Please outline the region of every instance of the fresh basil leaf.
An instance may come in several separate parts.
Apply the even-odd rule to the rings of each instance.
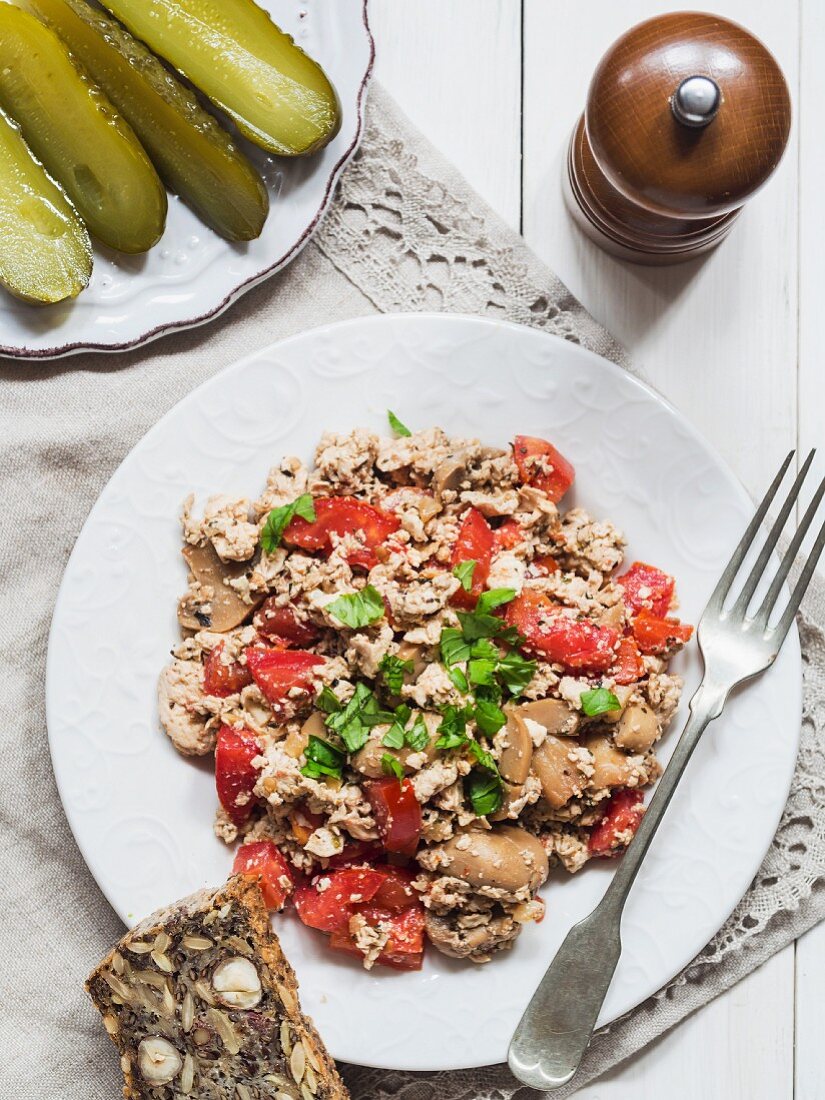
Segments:
[[[413,724],[405,733],[405,741],[409,748],[416,752],[420,752],[426,747],[429,742],[430,737],[428,729],[422,715],[418,715]]]
[[[462,631],[452,627],[448,627],[442,630],[440,641],[441,654],[443,662],[448,668],[456,664],[463,663],[470,658],[471,646],[463,637]]]
[[[381,759],[381,765],[383,773],[390,776],[394,775],[400,782],[404,780],[404,770],[397,758],[388,753],[384,753]]]
[[[503,690],[499,683],[494,680],[491,684],[477,685],[474,692],[476,701],[485,701],[497,704],[501,703],[503,695]]]
[[[473,643],[471,650],[471,658],[476,659],[497,661],[501,655],[499,651],[487,638],[482,638]]]
[[[494,677],[498,663],[495,659],[483,658],[478,659],[474,658],[468,664],[468,676],[470,684],[488,686],[494,683]]]
[[[588,716],[593,717],[621,708],[621,703],[614,693],[604,687],[582,692],[580,696],[580,701],[583,712]]]
[[[398,750],[404,747],[405,739],[405,733],[404,728],[401,724],[396,722],[389,729],[382,739],[382,745]]]
[[[452,571],[453,575],[458,578],[464,591],[469,593],[472,589],[473,575],[477,564],[475,560],[466,560],[455,565]]]
[[[322,776],[341,777],[345,760],[345,754],[324,740],[313,735],[310,735],[305,753],[307,764],[301,769],[301,773],[310,778],[318,778]]]
[[[457,616],[461,625],[461,632],[465,642],[470,643],[483,639],[495,637],[505,629],[505,624],[497,617],[490,614],[480,614],[476,612],[467,613],[458,611]]]
[[[368,584],[359,592],[343,595],[326,605],[326,610],[333,615],[346,626],[352,629],[358,629],[369,625],[381,619],[385,613],[385,608],[382,596],[373,586]]]
[[[384,683],[390,692],[394,695],[400,694],[403,684],[404,676],[414,670],[413,660],[402,660],[397,655],[385,654],[379,663],[379,667]]]
[[[387,412],[388,419],[391,429],[398,435],[404,437],[410,437],[412,434],[410,430],[404,425],[394,413],[393,411],[388,409]]]
[[[448,705],[441,710],[442,720],[437,730],[440,735],[435,748],[446,749],[453,749],[462,745],[467,741],[466,730],[467,712],[465,708]]]
[[[317,707],[328,714],[336,713],[342,709],[342,705],[329,686],[325,685],[322,690],[316,701]]]
[[[515,589],[509,588],[498,588],[489,590],[482,593],[477,602],[475,610],[477,614],[483,615],[488,613],[496,608],[512,601],[516,597],[517,593]]]
[[[343,709],[326,717],[325,725],[339,735],[350,753],[357,752],[368,741],[370,728],[375,725],[394,722],[394,715],[390,712],[382,711],[374,693],[364,684],[359,682],[352,697]]]
[[[486,770],[479,771],[473,770],[465,780],[465,789],[469,797],[475,813],[479,816],[486,816],[497,811],[501,806],[503,799],[503,790],[502,781],[498,773],[494,774]]]
[[[499,774],[495,760],[491,753],[487,750],[478,742],[474,740],[468,740],[468,747],[471,753],[482,767],[489,771]]]
[[[515,650],[511,650],[502,656],[497,666],[496,675],[511,694],[516,697],[521,694],[533,678],[536,668],[536,661],[527,659]]]
[[[501,709],[491,700],[482,699],[477,701],[474,714],[475,722],[481,732],[489,736],[493,735],[506,724],[506,717]]]
[[[447,669],[448,677],[457,689],[461,692],[465,694],[469,692],[469,687],[466,674],[460,668],[456,667],[451,667]]]
[[[266,554],[271,555],[277,549],[280,544],[283,533],[291,521],[296,515],[312,523],[317,519],[312,496],[308,494],[304,494],[289,504],[273,509],[269,514],[261,534],[261,545]]]
[[[395,709],[394,715],[396,721],[405,726],[412,714],[412,709],[406,704],[399,704]]]

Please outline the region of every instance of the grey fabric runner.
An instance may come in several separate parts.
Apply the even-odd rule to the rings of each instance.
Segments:
[[[440,310],[498,316],[575,340],[629,368],[625,354],[557,279],[403,118],[386,93],[373,86],[363,147],[343,178],[334,205],[316,238],[286,271],[248,294],[218,321],[127,354],[80,356],[52,364],[0,361],[0,476],[2,568],[0,572],[0,742],[3,751],[0,964],[0,1100],[115,1100],[122,1088],[117,1058],[81,986],[87,973],[122,934],[122,927],[92,879],[72,839],[55,786],[47,747],[43,682],[49,622],[62,572],[84,519],[112,472],[145,432],[177,401],[230,362],[283,337],[329,321],[394,310]],[[825,916],[825,790],[825,587],[817,581],[800,616],[805,667],[805,703],[801,750],[791,796],[779,830],[753,886],[711,944],[665,989],[598,1035],[574,1084],[558,1096],[565,1096],[633,1053],[727,988]],[[409,1074],[344,1067],[355,1100],[397,1097],[409,1100],[525,1100],[532,1093],[518,1087],[504,1067],[448,1074]]]

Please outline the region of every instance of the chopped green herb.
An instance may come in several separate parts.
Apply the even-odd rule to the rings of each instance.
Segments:
[[[381,619],[385,613],[385,608],[381,594],[371,585],[367,584],[361,591],[355,593],[342,595],[326,606],[326,610],[333,615],[342,623],[352,629],[356,629],[367,626]]]
[[[472,589],[473,575],[477,564],[475,560],[466,560],[455,565],[452,571],[453,575],[458,578],[464,591],[469,593]]]
[[[339,735],[350,753],[355,753],[365,744],[369,736],[369,731],[372,726],[393,722],[395,717],[392,712],[382,711],[377,699],[371,690],[364,683],[358,683],[354,693],[344,709],[327,716],[325,725]]]
[[[294,517],[298,516],[310,522],[315,522],[316,516],[312,495],[304,494],[289,504],[273,509],[269,514],[261,534],[261,545],[266,554],[271,555],[279,547],[284,531]]]
[[[498,810],[503,802],[503,792],[502,781],[497,772],[494,774],[487,770],[473,770],[465,780],[465,788],[468,794],[475,813],[479,816],[486,816]]]
[[[429,742],[430,737],[428,729],[422,715],[418,715],[415,720],[411,728],[405,731],[405,740],[407,745],[415,752],[419,752],[423,750]]]
[[[305,754],[307,761],[306,765],[301,769],[301,774],[310,778],[319,778],[323,776],[330,776],[334,778],[341,778],[346,756],[342,751],[320,738],[310,735]]]
[[[414,670],[413,660],[403,660],[394,655],[385,654],[378,665],[385,685],[393,695],[398,695],[402,688],[404,676]]]
[[[340,701],[329,686],[325,685],[322,690],[316,701],[316,705],[327,714],[336,713],[342,709],[342,705]]]
[[[451,627],[447,627],[442,632],[440,642],[442,660],[448,668],[456,664],[465,662],[470,659],[472,647],[470,643],[465,640],[461,630]]]
[[[620,709],[621,703],[614,693],[604,688],[598,688],[581,693],[580,698],[582,710],[587,716],[594,717],[604,713]]]
[[[502,656],[497,666],[496,673],[501,682],[514,697],[518,697],[524,690],[533,678],[536,668],[536,661],[527,659],[515,650],[511,650]]]
[[[506,724],[506,717],[503,712],[493,701],[482,699],[476,703],[474,715],[476,724],[481,731],[489,736],[493,735]]]
[[[509,588],[499,588],[497,589],[491,589],[482,593],[477,602],[475,610],[477,614],[486,614],[498,607],[510,602],[515,599],[517,593],[515,589]]]
[[[468,740],[468,747],[471,753],[482,767],[489,771],[499,774],[495,760],[490,752],[485,749],[479,742],[472,740]]]
[[[405,732],[403,726],[396,722],[389,729],[382,739],[382,745],[397,750],[403,748],[405,741]]]
[[[404,771],[403,767],[397,758],[386,752],[382,757],[381,762],[382,770],[385,774],[390,776],[395,775],[398,779],[401,783],[404,778]]]
[[[464,612],[458,611],[457,616],[461,625],[461,632],[464,640],[471,643],[482,639],[495,637],[506,628],[502,620],[492,614],[480,614],[476,612]]]
[[[404,425],[394,413],[393,411],[388,409],[387,412],[388,420],[391,428],[397,435],[405,437],[410,437],[412,434],[410,430]]]
[[[462,745],[467,741],[466,730],[466,724],[468,716],[468,712],[466,708],[449,705],[442,709],[442,721],[436,731],[441,735],[436,743],[436,748],[445,749],[453,749]]]
[[[488,686],[493,684],[497,666],[497,660],[493,658],[485,658],[472,658],[468,664],[468,676],[471,684]]]
[[[447,669],[448,677],[454,685],[460,692],[465,693],[469,692],[469,685],[465,674],[459,667],[451,667]]]
[[[405,726],[412,714],[412,709],[406,704],[399,704],[395,709],[394,713],[396,721]]]

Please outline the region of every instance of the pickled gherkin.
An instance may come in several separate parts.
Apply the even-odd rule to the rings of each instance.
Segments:
[[[28,302],[53,303],[74,297],[88,284],[92,268],[92,252],[87,230],[67,198],[34,157],[22,138],[19,128],[0,110],[0,284],[16,296]]]
[[[18,6],[32,13],[59,35],[75,59],[104,92],[134,130],[167,186],[184,199],[207,225],[228,240],[250,240],[259,236],[269,211],[269,194],[257,171],[211,114],[204,110],[194,93],[175,78],[144,45],[107,15],[83,0],[14,0]]]
[[[19,124],[27,145],[66,192],[92,235],[108,246],[129,253],[145,252],[160,239],[164,229],[167,207],[167,194],[156,172],[130,127],[123,121],[100,90],[76,68],[58,37],[29,13],[0,2],[0,107]]]
[[[295,45],[253,0],[103,0],[104,5],[139,38],[176,68],[234,120],[243,135],[276,155],[294,156],[312,153],[327,144],[340,129],[340,106],[336,92],[320,66]]]

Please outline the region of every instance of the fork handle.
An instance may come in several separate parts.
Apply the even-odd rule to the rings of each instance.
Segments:
[[[552,1090],[568,1082],[574,1075],[587,1048],[621,953],[621,919],[624,906],[640,865],[703,730],[722,711],[728,689],[703,682],[690,702],[690,715],[670,761],[661,778],[646,813],[603,898],[594,911],[570,930],[540,983],[517,1028],[510,1045],[508,1060],[511,1070],[521,1082],[537,1090]]]

